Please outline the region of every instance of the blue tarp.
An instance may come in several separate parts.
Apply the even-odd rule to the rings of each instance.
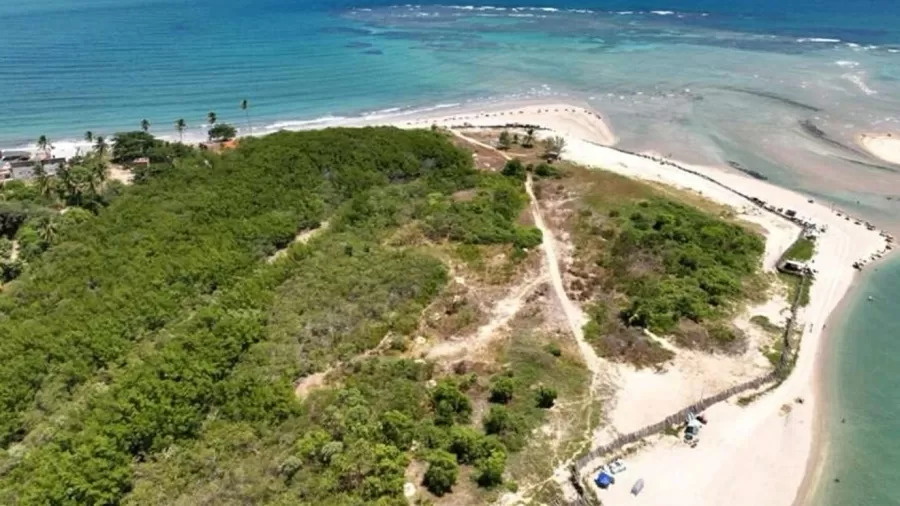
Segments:
[[[604,489],[614,482],[614,478],[610,475],[605,472],[600,472],[594,480],[597,486]]]

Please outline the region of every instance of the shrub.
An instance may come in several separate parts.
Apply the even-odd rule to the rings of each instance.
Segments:
[[[409,449],[413,441],[415,425],[409,417],[399,411],[393,410],[383,414],[381,418],[381,430],[384,437],[387,442],[403,450]]]
[[[501,484],[503,480],[502,477],[506,463],[506,453],[501,450],[495,450],[490,453],[490,455],[478,461],[475,466],[475,478],[477,483],[483,487],[492,487]]]
[[[455,382],[449,379],[442,379],[438,384],[433,391],[431,396],[433,409],[434,409],[437,423],[443,425],[451,425],[456,422],[463,423],[468,422],[472,410],[470,400],[459,389]]]
[[[534,169],[534,173],[539,177],[545,178],[548,177],[555,177],[559,176],[559,172],[557,168],[545,162],[540,162]]]
[[[490,401],[496,403],[506,404],[512,399],[515,386],[514,380],[508,376],[502,376],[495,380],[491,386]]]
[[[234,138],[237,134],[235,127],[226,123],[220,123],[213,126],[208,133],[209,139],[213,141],[226,141]]]
[[[512,142],[512,138],[510,132],[507,130],[503,130],[500,134],[498,140],[498,149],[505,150],[510,149]]]
[[[540,386],[536,392],[536,403],[539,408],[548,409],[553,406],[558,395],[556,390],[550,387]]]
[[[558,344],[550,342],[545,346],[545,350],[552,355],[556,357],[560,357],[562,355],[562,351]]]
[[[451,491],[452,487],[456,482],[458,474],[458,465],[455,456],[447,451],[437,450],[427,457],[428,468],[424,476],[423,483],[432,494],[440,496]]]
[[[526,168],[523,164],[518,158],[514,158],[514,159],[507,161],[502,170],[502,175],[515,178],[523,181],[526,177]]]

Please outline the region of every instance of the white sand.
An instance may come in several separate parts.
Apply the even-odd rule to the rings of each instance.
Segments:
[[[900,165],[900,134],[883,133],[885,134],[862,134],[857,137],[857,142],[871,154],[876,157],[891,163]]]
[[[801,216],[829,229],[820,236],[813,266],[819,271],[811,292],[811,303],[800,314],[804,330],[800,356],[792,375],[779,388],[746,407],[724,402],[706,411],[711,424],[704,428],[700,444],[694,450],[671,437],[661,438],[629,459],[628,471],[620,476],[620,483],[605,491],[597,491],[605,504],[675,505],[790,505],[795,499],[806,471],[813,444],[813,414],[818,400],[814,376],[819,357],[822,330],[827,318],[849,288],[854,277],[853,261],[866,260],[884,248],[884,239],[878,233],[840,217],[826,205],[811,203],[801,194],[724,169],[692,166],[694,170],[779,207],[794,209]],[[798,227],[754,206],[741,197],[708,180],[646,158],[608,148],[617,142],[611,130],[594,111],[566,104],[529,105],[488,108],[442,116],[360,118],[317,125],[313,128],[386,124],[409,128],[426,128],[432,124],[490,126],[511,123],[538,124],[553,131],[541,131],[540,135],[563,135],[569,143],[562,157],[584,165],[600,167],[628,176],[695,191],[715,201],[734,207],[741,218],[761,225],[768,232],[764,266],[771,270],[780,255],[797,238]],[[617,366],[620,394],[611,415],[613,431],[627,432],[655,421],[699,397],[758,373],[758,364],[682,352],[664,375]],[[866,135],[859,142],[885,161],[900,163],[900,140]],[[646,480],[644,490],[637,498],[629,495],[631,484],[639,478]],[[609,437],[608,431],[600,431],[598,438]],[[75,143],[64,150],[75,151]]]
[[[800,356],[790,377],[780,387],[744,408],[732,402],[718,404],[707,411],[710,424],[704,428],[700,444],[694,450],[670,437],[643,449],[630,459],[629,468],[616,487],[598,493],[605,504],[758,506],[792,504],[804,478],[813,445],[813,414],[818,400],[814,374],[821,351],[820,340],[826,319],[850,287],[855,273],[852,264],[884,250],[885,240],[879,233],[840,217],[826,205],[808,202],[807,196],[725,169],[691,166],[695,171],[779,207],[796,210],[799,216],[829,228],[820,237],[812,265],[818,272],[811,293],[811,302],[798,316],[804,324]],[[460,114],[447,118],[428,118],[398,126],[458,125],[461,121],[478,127],[509,122],[536,123],[560,130],[541,135],[563,134],[569,144],[562,157],[584,165],[600,167],[628,176],[692,190],[718,202],[734,207],[742,218],[762,225],[768,233],[764,266],[771,270],[779,256],[796,238],[800,229],[787,221],[750,204],[747,200],[708,180],[646,158],[624,153],[599,144],[614,144],[615,138],[600,118],[583,109],[557,104],[531,107],[521,114],[515,108],[502,114]],[[679,373],[668,378],[646,371],[621,371],[620,385],[629,395],[620,395],[612,414],[613,429],[625,433],[660,419],[701,395],[708,395],[754,372],[752,368],[736,371],[722,366],[721,360],[684,353],[671,367]],[[631,484],[640,477],[645,480],[644,490],[637,498],[629,495]]]
[[[749,505],[786,505],[792,503],[802,482],[812,448],[813,417],[817,396],[814,375],[823,325],[850,286],[854,277],[853,262],[867,259],[884,248],[885,240],[879,233],[838,216],[826,205],[810,203],[804,195],[744,175],[709,167],[689,167],[731,187],[780,207],[796,210],[798,215],[829,228],[820,238],[812,266],[819,271],[811,292],[811,303],[799,314],[800,321],[812,323],[814,328],[805,325],[799,360],[789,379],[776,390],[745,408],[732,404],[720,404],[708,410],[710,425],[705,429],[699,446],[693,450],[679,443],[652,446],[632,457],[629,471],[622,477],[623,483],[599,494],[605,504],[704,505],[710,504]],[[633,177],[659,182],[696,191],[713,200],[745,210],[744,215],[768,229],[766,267],[771,268],[778,256],[796,237],[796,227],[770,213],[750,209],[746,200],[705,179],[653,161],[593,144],[570,133],[565,158],[583,164],[600,167]],[[621,402],[632,402],[657,416],[648,416],[638,409],[629,417],[614,415],[614,424],[633,430],[635,425],[648,423],[672,412],[665,399],[675,395],[685,396],[693,393],[659,395],[657,389],[666,388],[645,373],[636,373],[639,377],[625,382],[643,382],[646,387],[644,395],[634,390],[627,401],[619,401],[617,410],[625,409]],[[629,495],[631,483],[639,477],[645,480],[645,490],[636,498]],[[727,373],[711,367],[710,374],[719,376]],[[791,407],[787,416],[781,411],[784,404]],[[793,401],[797,398],[805,399],[801,405]],[[685,383],[687,388],[696,389],[696,385]]]

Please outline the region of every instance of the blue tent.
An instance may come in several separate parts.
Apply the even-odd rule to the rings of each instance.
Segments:
[[[597,486],[603,489],[609,488],[609,485],[613,484],[615,480],[613,477],[605,472],[600,472],[594,480]]]

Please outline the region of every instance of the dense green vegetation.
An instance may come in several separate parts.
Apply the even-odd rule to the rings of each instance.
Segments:
[[[661,334],[674,334],[683,345],[726,348],[737,345],[741,336],[723,320],[737,301],[749,295],[748,284],[759,266],[765,243],[760,236],[737,224],[663,195],[644,184],[598,173],[579,176],[601,180],[605,185],[593,180],[577,189],[582,196],[574,225],[579,260],[589,279],[581,283],[590,302],[589,313],[591,320],[585,328],[587,336],[604,355],[646,364],[666,360],[670,353],[628,328],[645,328]]]
[[[435,467],[427,482],[436,491],[447,491],[456,476],[447,451],[484,487],[500,483],[507,456],[508,425],[491,437],[471,426],[470,379],[435,377],[430,364],[399,358],[351,359],[390,337],[407,335],[416,328],[420,313],[446,283],[446,270],[438,260],[415,250],[384,246],[392,231],[412,223],[433,239],[475,244],[510,243],[522,248],[540,243],[540,234],[514,222],[526,203],[519,179],[475,173],[470,157],[436,133],[385,129],[337,130],[282,134],[244,141],[239,149],[220,156],[170,151],[108,205],[75,217],[0,295],[0,442],[0,504],[230,503],[323,504],[402,503],[402,484],[409,459],[420,459]],[[314,390],[301,403],[292,391],[294,380],[343,360],[338,387]],[[276,251],[288,246],[297,233],[327,221],[329,228],[273,263],[265,261]],[[156,145],[141,135],[116,136],[124,158]],[[536,396],[514,393],[510,407],[520,398],[538,410]],[[27,206],[27,199],[10,199],[17,206]]]

